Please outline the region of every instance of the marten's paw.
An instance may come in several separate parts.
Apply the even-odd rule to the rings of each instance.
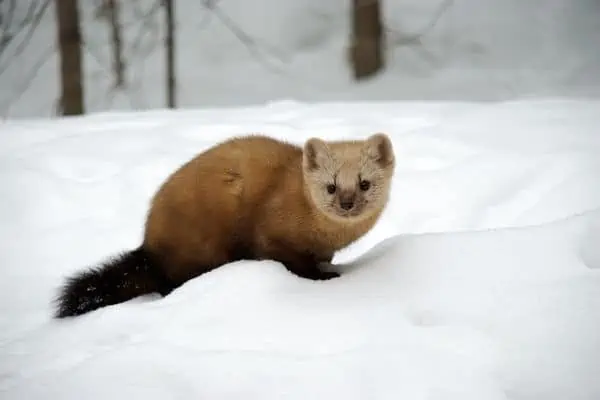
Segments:
[[[318,271],[320,272],[314,274],[313,279],[316,280],[327,280],[335,278],[340,277],[340,273],[333,271]]]

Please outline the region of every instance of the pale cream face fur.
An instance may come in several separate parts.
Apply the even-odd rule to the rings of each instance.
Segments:
[[[378,133],[372,135],[364,141],[351,141],[327,142],[317,138],[310,139],[305,143],[303,153],[303,168],[304,178],[313,202],[317,208],[332,218],[350,221],[366,218],[383,209],[388,199],[395,162],[393,149],[390,139],[384,134]]]

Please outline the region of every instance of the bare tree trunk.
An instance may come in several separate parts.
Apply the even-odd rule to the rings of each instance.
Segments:
[[[77,0],[56,0],[55,3],[57,19],[61,77],[62,85],[61,102],[60,100],[62,115],[78,115],[84,113],[84,96],[82,72],[81,43],[81,37],[77,4]]]
[[[166,35],[165,40],[166,62],[167,88],[167,104],[169,108],[175,108],[176,104],[176,90],[175,67],[175,62],[174,57],[175,53],[174,26],[174,8],[173,6],[174,0],[164,0],[166,19]]]
[[[369,77],[375,74],[384,67],[383,40],[383,31],[380,6],[380,0],[352,0],[352,26],[351,43],[349,51],[350,62],[353,70],[354,78],[358,80]]]
[[[117,0],[107,0],[106,5],[107,3],[108,15],[110,20],[112,41],[113,59],[113,69],[115,80],[115,87],[119,88],[123,87],[125,83],[124,72],[124,64],[122,50],[122,41],[121,28],[119,24],[119,4]]]

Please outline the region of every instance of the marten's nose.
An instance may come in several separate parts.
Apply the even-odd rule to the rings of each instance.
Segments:
[[[354,204],[354,193],[341,193],[339,199],[340,203],[340,207],[345,210],[349,210],[353,208]]]
[[[340,204],[341,208],[345,210],[349,210],[353,207],[354,203],[353,200],[349,200],[347,201],[341,201]]]

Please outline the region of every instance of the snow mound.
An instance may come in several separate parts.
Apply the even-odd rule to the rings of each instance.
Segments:
[[[0,283],[0,391],[5,399],[59,398],[64,399],[146,398],[287,399],[326,398],[362,399],[589,400],[600,398],[600,340],[596,330],[600,323],[600,252],[596,244],[600,235],[600,140],[600,102],[541,99],[517,102],[480,104],[454,103],[317,104],[282,102],[254,108],[122,114],[109,113],[52,121],[14,121],[3,124],[0,154],[0,253],[3,259]],[[327,138],[362,137],[379,130],[390,133],[399,160],[391,201],[380,223],[364,238],[335,257],[343,276],[331,281],[317,282],[296,278],[274,261],[232,263],[188,282],[166,298],[147,296],[68,320],[52,321],[50,303],[64,277],[113,253],[138,244],[149,198],[167,174],[194,154],[230,136],[257,131],[298,143],[313,135]]]

